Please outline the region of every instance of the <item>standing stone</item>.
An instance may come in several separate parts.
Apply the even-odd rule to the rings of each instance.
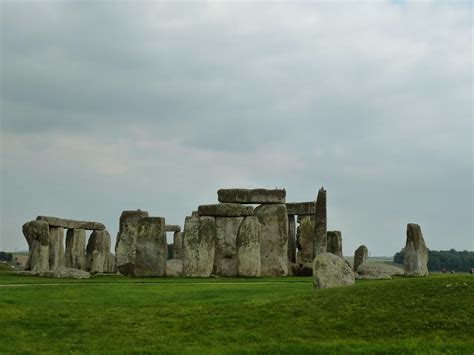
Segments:
[[[244,218],[245,217],[215,217],[216,227],[216,238],[213,274],[221,276],[237,276],[238,272],[237,261],[237,256],[236,241],[238,232]]]
[[[96,230],[90,235],[86,250],[86,257],[87,261],[86,270],[92,273],[103,273],[110,254],[110,246],[111,240],[110,235],[107,230]]]
[[[295,215],[288,215],[288,261],[292,263],[296,263],[296,228]]]
[[[82,270],[86,270],[86,233],[84,229],[68,229],[66,235],[65,263],[66,268],[72,268]]]
[[[173,239],[173,259],[181,259],[182,261],[183,255],[183,250],[182,252],[183,246],[183,233],[178,231],[174,232]]]
[[[136,255],[134,269],[134,276],[142,277],[157,276],[163,276],[166,274],[167,262],[167,243],[165,229],[165,219],[161,217],[146,217],[139,220],[138,231],[136,239]]]
[[[260,244],[261,258],[261,276],[286,276],[288,273],[288,217],[285,204],[271,204],[258,206],[253,213],[258,218],[261,225],[261,240]]]
[[[328,252],[338,256],[343,257],[342,248],[342,239],[341,232],[339,231],[328,231],[327,234],[327,250]]]
[[[361,245],[355,252],[354,254],[353,269],[356,272],[359,266],[360,265],[368,261],[368,250],[366,246],[365,245]]]
[[[202,217],[186,217],[184,229],[183,250],[184,257],[183,266],[183,275],[190,277],[210,277],[213,268],[215,248],[216,228],[215,217],[204,216]]]
[[[261,228],[260,223],[257,217],[250,217],[245,217],[245,218],[240,226],[236,240],[237,258],[237,264],[238,276],[249,277],[256,277],[260,276],[261,270],[260,240],[261,236]]]
[[[167,260],[167,263],[166,276],[173,277],[178,277],[182,276],[183,266],[183,260],[181,259],[169,259],[171,260]]]
[[[283,189],[276,189],[272,190],[266,189],[221,189],[217,191],[218,195],[218,202],[229,203],[256,204],[270,204],[274,203],[279,204],[285,203],[286,199],[286,191]]]
[[[404,272],[405,276],[428,276],[429,273],[427,265],[429,252],[427,248],[419,225],[411,223],[407,225],[407,230],[406,234],[407,236],[405,250],[404,268]]]
[[[315,229],[315,216],[304,216],[298,216],[297,220],[299,224],[297,231],[296,241],[298,249],[297,259],[297,263],[301,265],[309,265],[312,270],[312,262],[314,258],[314,251]]]
[[[28,260],[26,264],[26,269],[35,272],[41,272],[49,269],[49,226],[47,222],[43,221],[35,221],[37,220],[25,223],[22,228],[23,233],[29,245],[29,253]]]
[[[109,252],[108,256],[105,261],[104,268],[104,273],[117,273],[116,257],[114,254],[110,253]]]
[[[327,253],[327,220],[326,197],[326,191],[323,187],[319,190],[316,202],[315,212],[315,233],[314,252],[314,256],[316,256],[320,253]]]
[[[61,227],[57,227],[49,226],[49,269],[54,270],[60,267],[65,267],[64,250],[64,229]]]
[[[349,265],[347,265],[343,259],[331,253],[321,253],[315,256],[313,263],[313,283],[315,288],[329,288],[354,285],[355,281],[355,276]]]
[[[120,217],[120,224],[115,249],[117,267],[121,274],[126,275],[134,275],[134,268],[136,253],[136,240],[138,232],[139,222],[140,218],[148,217],[148,212],[139,210],[134,211],[123,211]]]

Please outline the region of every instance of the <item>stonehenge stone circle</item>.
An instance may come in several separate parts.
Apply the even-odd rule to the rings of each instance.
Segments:
[[[297,259],[297,263],[301,265],[310,264],[312,269],[312,262],[314,258],[314,252],[315,230],[315,216],[310,216],[305,215],[299,216],[297,220],[299,224],[298,228],[297,226],[296,243],[298,248]]]
[[[355,281],[355,276],[351,269],[342,258],[330,253],[321,253],[315,256],[313,263],[313,283],[316,288],[329,288],[354,285]]]
[[[236,243],[238,232],[245,217],[215,217],[216,227],[216,231],[215,250],[213,274],[221,276],[235,276],[238,274],[237,263],[237,250]]]
[[[261,226],[258,218],[253,216],[247,216],[242,222],[239,229],[236,242],[237,275],[245,277],[258,277],[261,273],[260,245],[261,233]]]
[[[285,204],[268,204],[266,205],[261,205],[255,208],[254,214],[258,219],[261,225],[261,240],[260,244],[261,260],[261,276],[286,276],[288,273],[288,254],[287,250],[288,244],[288,218]]]
[[[64,252],[64,229],[61,227],[57,227],[49,226],[49,269],[53,270],[60,267],[65,267]]]
[[[49,270],[49,226],[47,222],[39,220],[27,222],[23,225],[22,230],[29,247],[29,255],[26,267],[26,269],[35,272],[40,272],[45,270]]]
[[[315,215],[316,211],[316,205],[314,201],[309,202],[286,203],[287,210],[288,214],[294,214],[299,216],[308,215]]]
[[[173,240],[173,259],[182,259],[183,257],[183,250],[182,252],[183,246],[183,233],[179,231],[175,232],[174,231]]]
[[[70,268],[84,270],[86,269],[86,231],[83,229],[68,229],[66,235],[65,262],[65,267]]]
[[[252,206],[245,206],[240,204],[232,203],[218,203],[220,204],[200,205],[198,209],[199,216],[227,217],[240,217],[249,216],[253,215],[253,210],[254,210]]]
[[[184,261],[183,262],[183,276],[194,277],[209,277],[212,273],[214,262],[215,243],[216,235],[216,225],[214,217],[204,216],[200,217],[186,217],[184,229],[185,236],[183,246]]]
[[[318,192],[316,203],[315,212],[315,232],[314,253],[314,257],[321,253],[326,253],[327,249],[327,219],[326,196],[326,190],[322,187]]]
[[[339,231],[328,231],[327,234],[327,250],[328,252],[338,256],[343,257],[342,248],[342,239],[341,232]]]
[[[296,226],[295,215],[288,215],[288,262],[292,263],[296,263]]]
[[[221,189],[217,191],[218,195],[218,201],[224,203],[258,204],[273,204],[271,203],[280,204],[285,203],[286,197],[286,191],[283,189],[276,189],[272,190],[266,189]]]
[[[110,248],[111,240],[110,235],[107,230],[94,230],[89,238],[89,240],[86,249],[86,258],[87,262],[86,267],[86,271],[89,271],[91,273],[103,273],[107,271],[106,266],[110,257]]]
[[[357,248],[354,254],[353,266],[353,270],[357,272],[359,265],[360,265],[367,262],[368,258],[368,250],[366,246],[362,245],[358,248]]]
[[[106,228],[102,223],[85,221],[80,221],[60,218],[48,216],[38,216],[36,220],[42,220],[47,222],[49,226],[57,227],[61,227],[65,229],[75,229],[96,230],[102,230]]]
[[[428,276],[428,257],[429,253],[427,248],[419,225],[411,223],[407,225],[406,235],[407,235],[405,248],[404,271],[405,276]]]
[[[143,217],[139,221],[135,247],[136,251],[133,271],[133,275],[138,277],[161,276],[166,275],[167,263],[167,244],[165,230],[165,219],[161,217]]]

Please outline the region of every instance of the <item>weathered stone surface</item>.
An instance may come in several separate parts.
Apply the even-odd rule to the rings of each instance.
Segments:
[[[313,283],[316,288],[329,288],[354,285],[355,281],[355,276],[351,269],[342,258],[330,253],[321,253],[315,256],[313,263]]]
[[[38,221],[36,220],[25,223],[22,228],[23,233],[29,245],[29,256],[26,265],[26,269],[35,272],[43,271],[49,269],[49,225],[44,221]]]
[[[65,267],[74,269],[85,270],[86,268],[86,233],[84,229],[68,229],[66,235],[65,263]]]
[[[360,265],[359,265],[357,270],[356,279],[391,279],[391,277],[390,273],[386,272],[386,271],[381,264],[369,263],[366,262]]]
[[[297,258],[297,263],[301,265],[310,264],[312,269],[312,262],[314,258],[314,251],[315,229],[315,216],[298,216],[298,221],[299,225],[297,228],[296,240],[296,244],[298,249]]]
[[[360,265],[367,262],[368,258],[368,250],[366,246],[365,245],[361,245],[358,249],[357,248],[354,254],[353,267],[354,272],[355,271],[357,271],[359,266]]]
[[[290,262],[288,264],[288,276],[297,276],[299,275],[300,265],[296,263]]]
[[[261,225],[261,241],[260,245],[261,257],[261,276],[286,276],[288,273],[288,217],[285,204],[269,204],[260,206],[255,209],[254,214],[258,218]]]
[[[90,236],[86,249],[86,270],[92,273],[104,273],[108,257],[109,259],[111,238],[107,230],[94,230]]]
[[[236,240],[236,254],[237,275],[245,277],[256,277],[260,276],[261,270],[261,256],[260,251],[261,231],[261,227],[258,217],[248,216],[243,221],[240,226]]]
[[[326,196],[326,191],[322,186],[318,193],[316,202],[315,223],[315,230],[314,253],[314,257],[321,253],[327,253],[327,219]]]
[[[341,232],[339,231],[328,231],[327,234],[327,252],[331,253],[338,256],[343,257],[342,248],[342,239]]]
[[[364,274],[370,272],[365,270],[367,269],[365,268],[369,268],[369,270],[377,270],[377,272],[383,273],[387,274],[391,276],[400,276],[404,275],[404,271],[403,268],[397,266],[391,265],[385,262],[371,262],[369,263],[367,262],[360,265],[359,266],[357,271],[358,273],[360,269],[360,273]]]
[[[170,277],[178,277],[182,276],[183,268],[183,260],[181,259],[171,259],[167,261],[166,275]]]
[[[117,237],[115,249],[117,267],[121,274],[126,275],[134,275],[134,269],[136,253],[136,239],[138,234],[139,220],[148,216],[148,212],[139,210],[134,211],[123,211],[120,217],[119,231]]]
[[[215,218],[207,216],[201,217],[186,217],[184,229],[185,236],[183,242],[184,261],[183,262],[183,275],[190,277],[210,277],[213,268],[215,248],[216,229]]]
[[[48,216],[38,216],[36,220],[42,220],[47,222],[49,226],[57,227],[61,227],[67,229],[75,229],[96,230],[101,230],[105,229],[104,224],[98,222],[82,221],[68,219],[64,219],[56,217]]]
[[[49,269],[53,270],[60,267],[65,267],[64,250],[64,229],[61,227],[57,227],[49,226]]]
[[[199,212],[197,211],[192,211],[192,212],[191,216],[194,217],[199,217]]]
[[[165,219],[161,217],[143,217],[138,222],[138,228],[136,240],[136,254],[133,275],[139,277],[161,276],[165,276],[167,265],[167,244],[165,230]]]
[[[296,225],[295,216],[293,215],[288,215],[288,261],[292,263],[296,263]]]
[[[285,203],[286,195],[286,191],[283,189],[276,189],[272,190],[268,189],[221,189],[217,191],[218,195],[218,202],[229,203],[256,204],[269,204],[273,203],[280,204]]]
[[[404,268],[404,272],[405,276],[428,276],[429,274],[427,265],[428,263],[428,257],[429,253],[427,248],[419,225],[411,223],[407,225],[407,236],[405,250]]]
[[[90,273],[85,271],[72,268],[60,267],[54,270],[32,271],[23,271],[17,272],[18,275],[27,276],[37,276],[57,278],[64,278],[83,279],[90,278]]]
[[[253,215],[253,210],[254,210],[252,206],[244,206],[239,204],[231,203],[220,203],[218,204],[202,205],[198,207],[199,216],[229,217],[240,217],[249,216]]]
[[[238,272],[237,263],[237,252],[236,241],[238,232],[244,218],[245,217],[215,217],[216,225],[216,235],[215,252],[213,274],[221,276],[237,276]]]
[[[178,225],[165,225],[165,232],[179,232],[181,231],[181,227]]]
[[[173,259],[183,259],[183,233],[178,231],[174,232],[173,239]]]
[[[113,274],[117,273],[116,257],[114,254],[110,253],[109,253],[105,260],[104,269],[104,273],[113,273]]]
[[[312,201],[308,202],[286,203],[287,210],[288,214],[303,215],[315,215],[316,211],[316,204],[313,200]]]

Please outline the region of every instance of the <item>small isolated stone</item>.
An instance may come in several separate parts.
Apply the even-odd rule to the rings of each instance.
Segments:
[[[384,268],[377,264],[362,263],[364,264],[359,265],[358,269],[357,270],[356,279],[367,279],[371,280],[380,279],[392,279],[390,273],[383,269]]]
[[[351,269],[342,258],[330,253],[321,253],[316,256],[313,262],[313,283],[315,288],[329,288],[354,285],[355,281],[355,276]]]

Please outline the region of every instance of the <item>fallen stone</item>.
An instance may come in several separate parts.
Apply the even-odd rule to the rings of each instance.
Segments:
[[[178,231],[174,232],[173,239],[173,259],[178,259],[182,260],[183,256],[183,233]]]
[[[53,270],[33,271],[26,271],[18,272],[17,275],[28,276],[37,276],[55,278],[63,278],[82,279],[86,279],[91,277],[90,273],[85,271],[72,268],[60,267]]]
[[[407,236],[405,250],[404,268],[404,272],[405,276],[428,276],[429,274],[427,265],[428,263],[428,257],[429,253],[425,243],[421,229],[419,225],[411,223],[407,225]]]
[[[261,227],[261,240],[260,244],[261,258],[261,276],[286,276],[288,273],[288,217],[285,204],[269,204],[260,206],[255,209],[254,214],[259,220]]]
[[[56,217],[48,216],[38,216],[36,220],[42,220],[47,222],[49,226],[57,227],[61,227],[67,229],[75,229],[96,230],[101,230],[105,229],[104,224],[98,222],[82,221],[68,219],[64,219]]]
[[[357,270],[356,279],[368,279],[372,280],[379,279],[391,279],[391,275],[387,272],[378,264],[374,264],[366,262],[360,265],[359,265]]]
[[[218,192],[218,202],[229,203],[256,204],[269,204],[273,203],[280,204],[285,203],[286,195],[286,191],[283,189],[276,189],[272,190],[268,189],[219,189]]]
[[[216,225],[216,235],[215,252],[213,272],[214,275],[223,276],[238,276],[237,257],[237,248],[236,243],[238,232],[245,217],[215,217]]]
[[[342,258],[343,257],[342,248],[342,239],[341,232],[339,231],[328,231],[327,234],[327,252],[331,253],[338,256]]]
[[[29,256],[26,265],[26,269],[35,272],[43,271],[49,269],[49,225],[44,221],[35,220],[26,223],[23,225],[22,230],[29,247]]]
[[[286,203],[287,210],[288,214],[293,214],[301,216],[302,215],[315,215],[316,211],[316,204],[313,200],[309,202],[308,202]]]
[[[212,273],[214,261],[216,230],[215,217],[203,216],[201,217],[186,217],[184,229],[185,236],[183,240],[183,252],[184,256],[183,265],[183,275],[189,277],[209,277]]]
[[[199,216],[229,217],[240,217],[249,216],[253,215],[253,210],[254,210],[252,206],[244,206],[239,204],[231,203],[220,203],[218,204],[202,205],[198,207]]]
[[[110,247],[111,239],[109,234],[107,230],[94,230],[90,236],[86,249],[86,270],[93,274],[96,273],[103,273],[105,269],[106,263],[110,253]]]
[[[65,263],[65,267],[74,269],[85,270],[86,268],[86,233],[84,229],[68,229],[66,235]]]
[[[355,281],[355,276],[351,269],[342,258],[330,253],[321,253],[315,256],[313,264],[313,283],[316,288],[329,288],[354,285]]]
[[[288,215],[288,261],[291,263],[296,263],[296,225],[295,216],[293,215]]]
[[[322,187],[318,192],[316,203],[315,211],[315,230],[314,253],[314,257],[321,253],[327,253],[327,214],[326,201],[327,199],[326,194],[326,190]]]
[[[238,276],[247,277],[259,277],[261,273],[261,256],[260,252],[261,242],[261,226],[258,218],[253,216],[247,216],[243,221],[240,226],[236,240],[236,263]]]
[[[65,267],[64,250],[64,229],[61,227],[57,227],[49,226],[49,269],[53,270],[60,267]]]
[[[181,277],[183,272],[183,260],[181,259],[169,259],[171,260],[167,260],[167,262],[166,275],[170,277]]]
[[[165,231],[168,232],[179,232],[181,231],[181,227],[178,225],[165,225]]]
[[[314,258],[314,251],[315,229],[315,216],[298,216],[297,220],[299,224],[297,228],[296,239],[296,244],[298,249],[297,258],[297,263],[301,265],[310,264],[312,270],[312,262]]]
[[[361,245],[358,249],[357,248],[354,254],[353,267],[354,272],[355,271],[357,271],[359,266],[360,265],[367,262],[368,258],[368,250],[366,246],[365,245]]]

